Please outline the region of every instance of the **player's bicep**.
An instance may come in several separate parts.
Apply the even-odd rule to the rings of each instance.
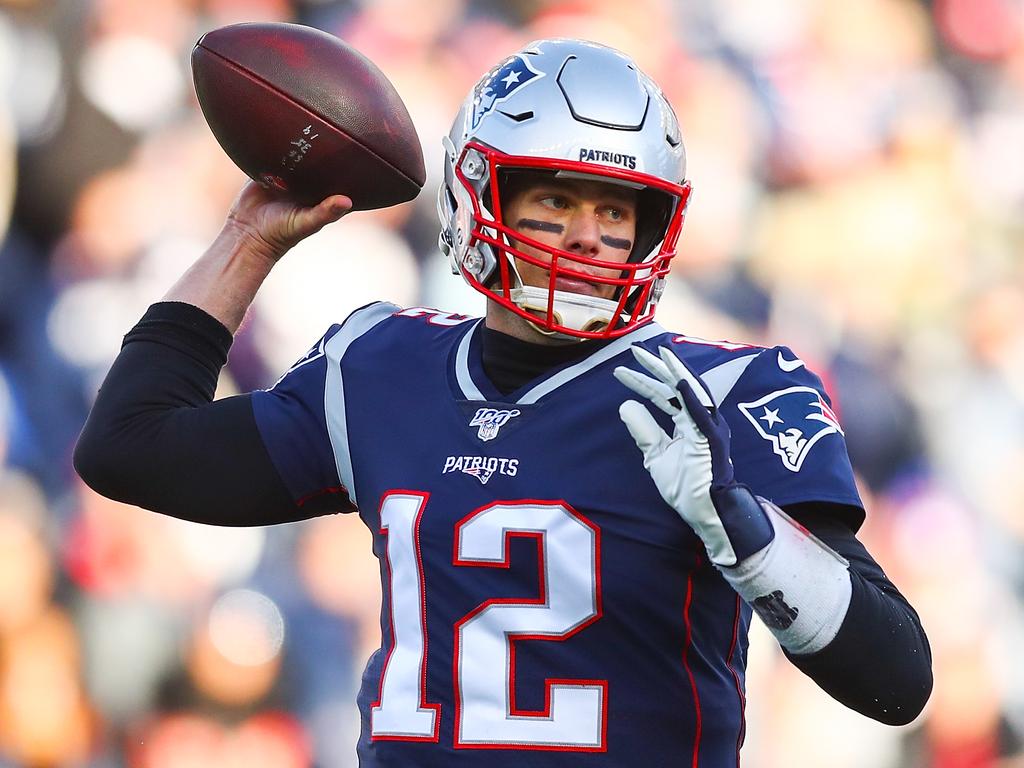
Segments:
[[[103,397],[98,402],[75,451],[75,466],[89,487],[109,498],[193,522],[232,526],[265,525],[301,518],[271,460],[257,430],[248,394],[197,405],[174,404],[158,396],[108,391],[116,389],[118,382],[109,380]]]
[[[296,509],[271,463],[256,427],[249,396],[212,401],[220,367],[225,359],[231,335],[213,319],[188,304],[162,303],[153,306],[129,334],[100,389],[74,451],[74,466],[88,486],[109,498],[184,519],[223,525],[255,525],[295,519]]]
[[[136,420],[134,429],[149,433],[147,451],[139,453],[139,460],[150,464],[148,471],[138,470],[125,476],[142,480],[133,492],[146,508],[192,521],[225,526],[267,525],[298,520],[308,516],[293,503],[281,478],[273,464],[256,426],[250,395],[239,395],[191,408],[178,408]]]

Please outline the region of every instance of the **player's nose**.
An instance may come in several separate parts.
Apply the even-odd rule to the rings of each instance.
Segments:
[[[566,230],[565,250],[590,257],[596,257],[600,250],[600,228],[598,220],[592,211],[579,210],[571,217]]]

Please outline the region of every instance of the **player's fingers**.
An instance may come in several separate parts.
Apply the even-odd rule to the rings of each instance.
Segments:
[[[620,418],[625,425],[639,448],[645,457],[645,462],[657,454],[669,440],[668,436],[645,407],[635,400],[627,400],[620,405],[619,412]]]
[[[637,362],[656,377],[671,387],[678,381],[678,376],[673,376],[671,372],[660,358],[637,345],[632,345],[631,350]]]
[[[685,406],[674,420],[678,429],[688,436],[692,435],[696,438],[709,436],[715,432],[714,424],[716,419],[703,403],[697,393],[687,381],[681,379],[678,388],[678,395]],[[699,436],[695,433],[699,431]]]
[[[331,210],[335,212],[346,213],[351,210],[354,204],[351,198],[345,195],[339,194],[335,194],[326,198],[320,203],[318,207],[322,206],[326,206]]]
[[[326,198],[317,205],[310,209],[311,214],[316,221],[322,221],[326,224],[338,220],[352,209],[353,205],[353,201],[348,196],[342,195],[333,195]]]
[[[678,395],[675,389],[662,382],[631,369],[620,366],[613,370],[613,374],[618,381],[636,393],[648,399],[658,408],[671,416],[677,412],[678,408],[669,401]]]
[[[703,405],[708,408],[715,408],[715,402],[701,379],[688,368],[672,351],[665,347],[659,347],[660,358],[669,372],[673,384],[682,381],[686,381]]]
[[[326,198],[315,206],[299,209],[295,212],[294,225],[295,235],[300,239],[316,232],[328,224],[338,220],[352,209],[353,205],[352,199],[344,195],[333,195]]]
[[[681,380],[679,384],[680,396],[684,404],[678,416],[674,417],[675,433],[689,440],[696,446],[705,446],[711,458],[712,473],[715,485],[726,486],[734,480],[734,471],[730,455],[730,432],[728,424],[718,412],[706,408],[686,381]]]

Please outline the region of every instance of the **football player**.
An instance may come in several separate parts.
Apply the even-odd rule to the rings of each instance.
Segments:
[[[772,630],[790,660],[837,700],[883,723],[906,724],[919,714],[931,689],[930,650],[916,614],[855,537],[864,516],[838,421],[820,379],[789,349],[708,342],[665,330],[653,321],[689,199],[682,136],[662,91],[621,52],[580,40],[537,41],[501,62],[473,88],[444,140],[445,176],[439,195],[440,241],[455,271],[488,299],[484,319],[376,302],[334,326],[270,390],[211,401],[232,337],[263,279],[290,246],[347,212],[352,201],[340,195],[303,209],[249,183],[212,246],[130,333],[100,392],[74,455],[80,475],[100,493],[170,515],[224,525],[261,525],[356,510],[372,533],[383,589],[381,647],[368,661],[359,698],[361,766],[736,766],[743,741],[747,632],[753,612]]]

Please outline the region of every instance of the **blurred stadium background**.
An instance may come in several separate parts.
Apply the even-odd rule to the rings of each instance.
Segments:
[[[862,537],[921,613],[934,649],[935,692],[924,715],[907,728],[886,728],[844,710],[788,665],[766,632],[754,630],[749,676],[747,768],[980,768],[1024,766],[1024,218],[1024,3],[1020,0],[362,0],[0,0],[0,768],[354,767],[357,675],[379,636],[377,578],[366,533],[353,515],[266,529],[224,530],[183,523],[100,499],[76,479],[69,457],[87,408],[127,329],[211,240],[243,179],[215,144],[196,106],[188,65],[192,45],[207,29],[242,20],[296,20],[335,33],[375,60],[406,99],[426,149],[429,188],[411,205],[347,218],[296,249],[270,278],[236,343],[221,384],[224,393],[267,386],[333,321],[375,298],[480,313],[483,301],[450,275],[437,250],[434,199],[441,157],[439,141],[468,86],[495,60],[535,37],[565,35],[601,40],[631,53],[665,88],[681,117],[695,192],[669,291],[658,314],[664,325],[703,337],[789,345],[824,375],[836,397],[870,517]]]

